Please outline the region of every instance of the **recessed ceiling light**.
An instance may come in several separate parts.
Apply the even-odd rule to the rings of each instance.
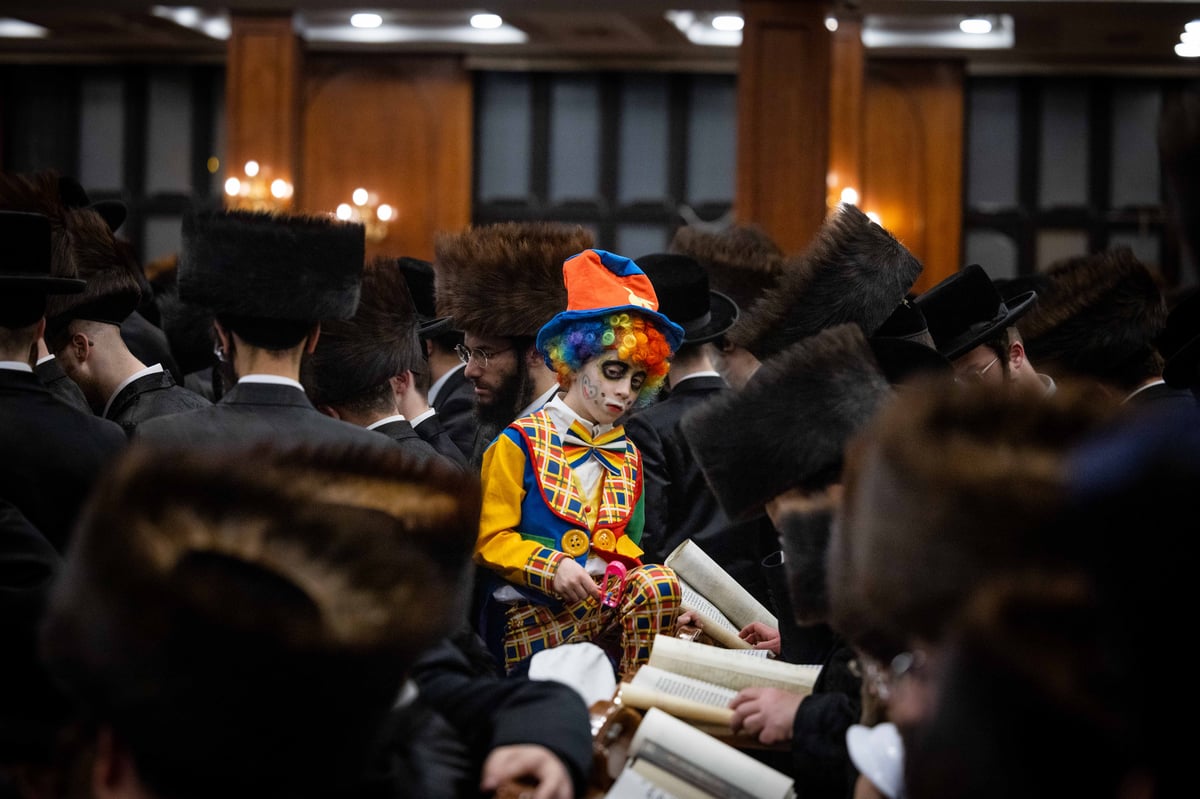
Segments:
[[[374,13],[356,13],[351,16],[350,22],[353,27],[366,29],[377,28],[382,24],[382,19],[381,15]]]
[[[981,35],[990,33],[992,30],[992,22],[986,18],[967,18],[960,21],[959,26],[960,30],[964,33]]]
[[[1176,55],[1185,58],[1196,58],[1200,57],[1200,43],[1181,42],[1176,44],[1174,48]]]
[[[712,27],[717,30],[730,32],[743,30],[744,26],[744,19],[739,15],[720,15],[714,17],[711,22]]]
[[[837,18],[831,15],[826,17],[824,21],[825,26],[829,32],[837,32],[839,25]]]
[[[1200,32],[1200,19],[1192,20],[1185,24],[1185,30],[1190,33]]]
[[[43,38],[50,32],[46,28],[20,20],[9,18],[0,18],[0,38]]]
[[[504,22],[498,14],[485,13],[473,14],[470,20],[470,24],[473,28],[487,30],[500,28]]]

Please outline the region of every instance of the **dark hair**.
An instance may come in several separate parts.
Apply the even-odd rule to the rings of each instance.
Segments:
[[[231,315],[219,314],[217,318],[222,327],[231,333],[235,333],[249,345],[275,352],[280,352],[294,348],[303,343],[314,323],[307,320],[275,320]]]

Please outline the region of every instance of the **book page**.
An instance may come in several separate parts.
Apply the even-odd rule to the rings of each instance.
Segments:
[[[659,709],[653,708],[646,712],[630,745],[630,758],[636,764],[643,760],[697,788],[705,794],[724,799],[792,799],[794,795],[793,781],[787,776]]]
[[[739,631],[751,622],[760,621],[775,629],[779,627],[777,618],[736,581],[691,539],[686,539],[664,560],[664,564],[675,570],[680,578],[688,583],[721,611]]]
[[[698,591],[681,578],[679,578],[681,589],[681,605],[685,610],[690,611],[700,618],[700,629],[724,647],[736,649],[749,649],[753,647],[739,637],[740,628],[735,625]]]
[[[636,769],[634,764],[627,764],[606,794],[604,799],[687,799],[681,794],[670,792],[663,783],[669,781],[690,789],[686,784],[646,762]],[[700,799],[707,799],[701,795]],[[643,773],[649,770],[649,774]]]
[[[640,667],[631,681],[620,685],[619,694],[622,704],[644,710],[655,706],[678,717],[693,721],[722,726],[727,731],[734,712],[728,707],[737,692],[711,683],[670,673],[647,664]]]
[[[821,669],[820,665],[801,665],[758,657],[747,657],[752,652],[757,653],[764,650],[732,650],[658,634],[653,642],[648,663],[660,669],[679,675],[709,682],[736,691],[753,686],[774,687],[802,695],[809,695]]]

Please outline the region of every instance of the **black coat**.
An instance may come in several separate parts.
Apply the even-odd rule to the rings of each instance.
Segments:
[[[472,455],[478,423],[474,415],[474,386],[465,376],[465,369],[457,369],[447,380],[431,403],[450,438],[467,460]]]
[[[0,369],[0,496],[8,500],[61,552],[66,543],[79,511],[97,477],[127,445],[125,434],[115,423],[79,411],[60,401],[31,373]]]
[[[172,376],[176,383],[182,384],[185,378],[185,374],[177,363],[170,348],[169,341],[164,331],[145,317],[138,311],[134,311],[120,326],[121,337],[129,351],[140,361],[145,364],[161,364]]]
[[[451,463],[465,472],[465,462],[459,453],[459,460],[454,460],[444,457],[428,441],[424,440],[407,420],[395,420],[371,429],[372,431],[385,435],[393,441],[415,460],[422,463],[435,460],[445,463]]]
[[[94,413],[80,387],[66,375],[57,359],[53,357],[34,366],[35,374],[54,396],[71,406],[89,415]]]
[[[683,541],[690,538],[763,604],[769,601],[760,565],[765,556],[778,548],[773,528],[762,518],[735,524],[724,514],[696,462],[680,429],[680,420],[689,410],[730,388],[721,377],[701,376],[681,381],[666,398],[630,416],[624,424],[626,433],[642,453],[645,506],[645,524],[642,542],[646,563],[660,563]]]
[[[149,419],[211,406],[211,402],[190,390],[176,385],[169,371],[145,375],[122,388],[109,404],[105,417],[120,424],[130,436],[139,424]]]
[[[162,446],[189,449],[238,446],[265,443],[287,446],[307,444],[355,444],[374,446],[396,446],[387,437],[346,422],[334,419],[317,411],[302,390],[288,385],[264,383],[239,383],[217,403],[208,407],[148,420],[137,426],[134,439]]]
[[[464,470],[469,468],[467,458],[453,441],[435,411],[413,427],[420,438],[427,442],[440,454]]]
[[[1170,408],[1179,408],[1185,411],[1197,408],[1197,398],[1190,388],[1173,388],[1164,383],[1153,385],[1135,394],[1128,400],[1128,404],[1139,411],[1165,412]]]

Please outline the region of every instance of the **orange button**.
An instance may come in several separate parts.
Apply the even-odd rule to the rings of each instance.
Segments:
[[[606,529],[602,529],[593,534],[593,545],[598,549],[609,552],[612,552],[615,548],[616,537],[611,530]]]
[[[583,532],[579,530],[570,530],[563,535],[562,540],[562,547],[564,552],[574,557],[581,555],[587,552],[589,547],[589,540],[587,535]]]

